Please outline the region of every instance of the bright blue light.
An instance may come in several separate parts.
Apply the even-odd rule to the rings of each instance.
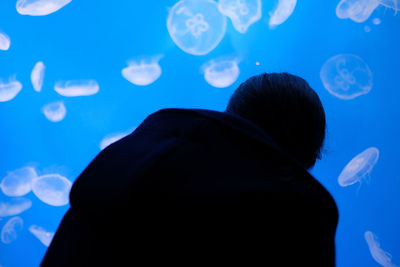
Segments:
[[[166,107],[224,110],[230,96],[239,84],[251,76],[263,72],[288,72],[304,77],[318,93],[326,110],[328,128],[323,158],[311,172],[331,192],[338,205],[340,217],[336,240],[337,266],[376,266],[377,262],[400,264],[400,216],[398,211],[400,181],[398,160],[400,128],[399,82],[400,58],[400,21],[398,2],[393,0],[285,1],[281,0],[259,1],[242,0],[232,1],[192,0],[138,1],[56,0],[0,1],[0,182],[0,230],[4,229],[0,244],[0,266],[38,266],[58,225],[69,206],[65,197],[71,185],[86,166],[102,149],[133,131],[151,113]],[[379,160],[370,174],[371,182],[361,187],[340,185],[337,179],[350,160],[368,147],[379,148]],[[12,178],[24,173],[30,173],[29,179]],[[377,235],[382,244],[377,246]]]

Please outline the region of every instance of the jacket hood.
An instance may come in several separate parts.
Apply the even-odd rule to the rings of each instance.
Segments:
[[[273,149],[292,163],[299,168],[306,170],[301,163],[299,163],[296,159],[286,152],[280,148],[270,136],[262,129],[254,123],[248,120],[237,115],[225,112],[221,112],[212,110],[202,109],[193,109],[171,108],[165,108],[167,109],[162,109],[148,116],[150,120],[153,116],[157,116],[163,114],[168,115],[172,118],[174,114],[177,115],[182,116],[186,115],[190,117],[196,116],[215,121],[240,133],[254,140],[256,140],[260,143]],[[168,126],[175,127],[171,122]]]

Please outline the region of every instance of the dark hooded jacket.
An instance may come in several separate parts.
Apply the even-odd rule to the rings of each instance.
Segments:
[[[338,212],[334,200],[325,188],[296,161],[278,147],[264,131],[249,121],[234,115],[215,111],[196,109],[164,109],[150,115],[129,135],[104,149],[88,166],[76,180],[70,192],[70,207],[63,219],[43,259],[41,266],[203,266],[208,265],[237,266],[335,266],[335,235],[338,219]]]

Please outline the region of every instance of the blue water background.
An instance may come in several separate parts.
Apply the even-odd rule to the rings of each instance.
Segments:
[[[399,76],[400,66],[400,14],[395,15],[393,10],[379,6],[368,21],[361,23],[339,19],[334,12],[339,1],[299,1],[293,14],[287,21],[272,31],[268,26],[268,13],[274,5],[273,1],[263,1],[263,17],[244,34],[237,33],[229,20],[226,35],[216,49],[204,56],[193,56],[182,51],[174,44],[167,31],[166,22],[169,8],[176,4],[175,0],[151,1],[120,0],[116,1],[74,0],[62,9],[50,15],[41,17],[22,16],[15,10],[15,1],[1,0],[0,5],[0,29],[10,36],[11,46],[8,51],[0,51],[0,77],[5,79],[14,74],[23,85],[22,91],[11,101],[0,103],[0,177],[4,177],[7,172],[30,164],[36,167],[39,173],[59,172],[73,182],[90,161],[100,152],[99,143],[107,134],[129,130],[140,124],[147,115],[162,108],[202,108],[223,111],[230,96],[238,85],[251,76],[263,72],[288,72],[303,76],[318,93],[326,109],[328,129],[323,158],[311,172],[332,194],[338,205],[340,216],[336,239],[337,266],[380,266],[372,259],[363,233],[369,229],[379,237],[382,248],[393,255],[393,263],[400,264],[400,177],[399,170],[400,104]],[[25,196],[33,200],[32,208],[19,215],[24,221],[24,228],[15,241],[7,245],[0,242],[0,265],[4,267],[23,266],[38,266],[47,248],[27,230],[33,223],[54,232],[69,206],[54,207],[41,202],[32,192]],[[350,100],[337,99],[324,88],[319,75],[322,64],[331,57],[343,53],[357,54],[368,64],[373,74],[373,87],[369,94]],[[242,57],[239,79],[229,88],[215,88],[206,83],[200,71],[201,65],[210,59],[224,55],[238,55]],[[337,179],[344,166],[356,155],[372,145],[380,149],[380,157],[371,174],[370,182],[344,187],[339,186]],[[155,83],[144,87],[135,86],[122,77],[121,72],[129,59],[139,56],[150,56],[164,54],[160,62],[163,73]],[[58,95],[53,88],[56,81],[76,79],[97,79],[101,89],[97,95],[68,98]],[[63,121],[56,123],[49,122],[41,112],[42,106],[56,100],[64,100],[68,113]],[[38,93],[33,90],[30,80],[30,72],[37,61],[43,61],[47,68],[42,92]],[[372,23],[372,18],[380,18],[382,22],[379,26]],[[4,218],[0,223],[1,228],[9,218]],[[370,33],[364,30],[365,25],[371,27]],[[7,198],[0,193],[2,200]]]

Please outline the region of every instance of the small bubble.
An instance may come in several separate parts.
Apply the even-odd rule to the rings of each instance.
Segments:
[[[374,18],[372,21],[373,24],[376,25],[380,25],[381,23],[381,19],[377,18]]]

